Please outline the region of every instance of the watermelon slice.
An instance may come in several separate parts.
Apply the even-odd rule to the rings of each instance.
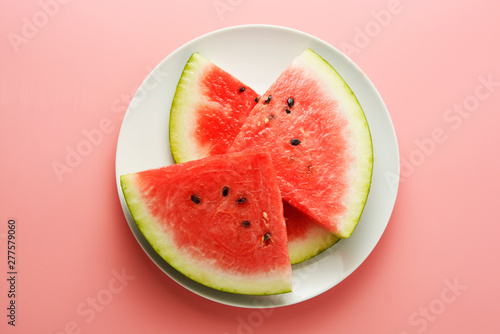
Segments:
[[[258,148],[270,152],[277,173],[279,185],[283,199],[311,217],[325,228],[341,238],[348,238],[355,228],[362,212],[370,189],[373,163],[373,155],[370,131],[362,108],[350,88],[332,66],[309,48],[299,56],[285,69],[262,97],[243,125],[229,152]]]
[[[218,290],[241,294],[262,295],[291,292],[292,273],[287,246],[287,238],[281,198],[274,169],[269,155],[258,153],[225,154],[165,167],[120,176],[121,185],[128,207],[140,230],[157,253],[168,263],[186,276],[200,283]]]
[[[193,53],[187,62],[183,71],[172,102],[170,124],[170,141],[173,158],[178,163],[214,155],[226,153],[242,125],[260,97],[254,90],[207,59],[197,53]]]
[[[230,145],[236,136],[251,110],[256,104],[260,96],[250,87],[244,84],[238,79],[216,66],[198,53],[194,53],[188,60],[180,79],[172,105],[170,116],[170,147],[176,162],[182,162],[194,160],[217,154],[227,153]],[[288,247],[291,263],[295,264],[306,260],[323,251],[335,243],[338,239],[330,232],[318,226],[308,217],[289,205],[284,204],[284,210],[289,240]],[[241,87],[245,87],[244,91],[240,93]]]
[[[297,264],[307,260],[323,252],[337,242],[339,238],[316,223],[313,219],[291,205],[284,201],[283,202],[283,207],[286,226],[287,230],[288,246],[289,255],[291,264]]]

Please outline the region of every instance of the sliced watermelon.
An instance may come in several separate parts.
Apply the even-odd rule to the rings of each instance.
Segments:
[[[264,154],[238,154],[220,155],[161,168],[120,176],[123,193],[130,211],[143,235],[162,258],[181,273],[202,284],[219,290],[242,294],[263,295],[290,292],[292,273],[287,246],[287,238],[281,198],[270,156]]]
[[[187,62],[183,71],[172,102],[170,124],[170,137],[171,149],[174,159],[178,163],[214,155],[226,153],[245,120],[258,99],[258,95],[254,90],[207,59],[197,53],[193,53]]]
[[[217,154],[227,153],[229,146],[236,136],[251,110],[256,104],[255,97],[260,98],[250,86],[246,85],[230,74],[224,71],[199,54],[195,52],[187,62],[176,91],[170,115],[170,146],[176,162],[183,162],[198,159]],[[295,264],[308,259],[321,252],[338,240],[328,231],[316,225],[313,220],[285,203],[284,207],[289,239],[288,247],[291,263]],[[241,87],[245,87],[244,91],[240,92]]]
[[[309,49],[293,60],[292,64],[283,72],[262,97],[245,122],[229,151],[239,151],[258,148],[270,152],[277,173],[279,185],[283,199],[311,217],[325,228],[341,238],[348,238],[355,228],[362,212],[370,189],[373,161],[372,145],[370,131],[363,111],[357,99],[347,84],[331,65],[313,51]]]
[[[340,240],[332,233],[318,225],[313,219],[291,205],[284,201],[283,202],[283,207],[285,220],[287,231],[289,258],[292,265],[305,261],[321,253]]]

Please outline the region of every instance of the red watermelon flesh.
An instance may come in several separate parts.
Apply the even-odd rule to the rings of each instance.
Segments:
[[[348,238],[356,226],[364,207],[370,187],[373,162],[372,146],[370,132],[362,109],[355,96],[340,75],[322,58],[313,51],[308,49],[294,60],[282,73],[262,97],[243,125],[229,152],[251,149],[259,149],[270,153],[277,173],[279,185],[283,199],[311,217],[323,227],[341,238]]]
[[[251,110],[256,104],[255,97],[258,101],[259,96],[252,88],[244,84],[240,80],[218,67],[198,53],[194,53],[189,59],[182,74],[172,105],[170,117],[170,145],[174,158],[178,163],[193,160],[217,154],[227,153],[229,146],[236,136]],[[331,233],[317,226],[310,217],[285,204],[284,206],[288,235],[292,237],[288,246],[292,265],[305,260],[328,248],[338,240]],[[242,93],[241,87],[245,87]]]
[[[203,159],[120,176],[121,184],[128,207],[142,233],[159,255],[173,267],[191,279],[215,289],[236,293],[259,295],[282,293],[291,291],[291,269],[287,247],[287,238],[281,198],[270,156],[264,154],[238,153],[208,157]]]
[[[292,206],[285,201],[283,201],[283,207],[285,220],[287,231],[289,258],[292,265],[305,261],[321,253],[340,240],[332,233],[322,227],[310,217],[306,215],[301,211]]]
[[[254,90],[198,53],[193,53],[187,62],[181,76],[174,96],[170,113],[170,142],[172,154],[177,163],[201,158],[214,155],[226,153],[240,129],[259,97]]]

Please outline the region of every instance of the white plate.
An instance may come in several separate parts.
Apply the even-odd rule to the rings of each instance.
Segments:
[[[184,45],[168,56],[150,73],[134,96],[124,117],[119,136],[116,157],[116,180],[122,208],[130,227],[138,241],[150,258],[169,276],[184,287],[201,296],[228,305],[257,308],[290,305],[312,298],[332,288],[351,274],[369,255],[381,237],[389,220],[396,198],[399,176],[399,155],[396,135],[388,112],[377,90],[359,68],[346,56],[330,45],[308,34],[287,28],[265,25],[247,25],[222,29],[202,36]],[[127,207],[119,182],[119,175],[158,167],[174,163],[169,148],[168,126],[170,105],[180,76],[186,61],[193,52],[200,53],[262,94],[292,60],[307,48],[311,48],[328,61],[348,83],[363,107],[371,130],[374,148],[374,167],[371,190],[361,219],[356,230],[349,239],[341,241],[320,255],[293,267],[293,293],[271,296],[250,296],[225,293],[201,285],[187,278],[168,265],[152,248],[138,229]]]

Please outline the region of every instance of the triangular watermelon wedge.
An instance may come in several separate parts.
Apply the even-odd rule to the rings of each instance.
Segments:
[[[121,185],[128,207],[140,230],[151,245],[163,259],[184,275],[202,284],[218,290],[241,294],[264,295],[291,292],[292,273],[287,246],[287,237],[281,198],[274,169],[269,155],[260,153],[238,153],[216,156],[120,176]]]
[[[276,171],[281,192],[283,199],[311,217],[325,228],[341,238],[346,238],[350,236],[358,223],[370,189],[373,164],[373,153],[370,131],[363,111],[356,97],[343,79],[330,64],[312,50],[308,49],[295,59],[281,74],[262,97],[243,125],[229,152],[251,149],[262,149],[270,152]]]
[[[309,259],[321,253],[339,241],[340,239],[330,232],[322,227],[310,217],[306,215],[302,212],[289,204],[285,201],[283,201],[283,206],[285,221],[287,229],[288,247],[290,261],[292,265],[300,263]]]
[[[226,153],[250,112],[257,103],[259,96],[253,89],[219,67],[206,58],[196,52],[191,55],[186,64],[179,81],[173,100],[170,113],[169,132],[170,146],[174,160],[178,163],[214,155]]]

